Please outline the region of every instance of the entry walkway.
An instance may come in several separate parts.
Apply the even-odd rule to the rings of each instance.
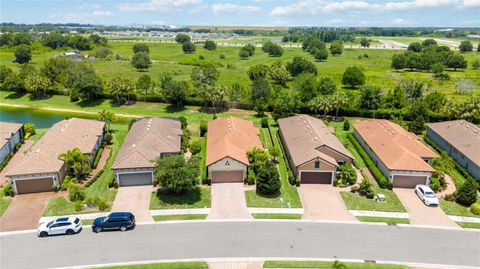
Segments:
[[[252,219],[251,215],[247,209],[243,183],[214,183],[211,188],[212,204],[212,208],[210,213],[207,218],[210,219]]]

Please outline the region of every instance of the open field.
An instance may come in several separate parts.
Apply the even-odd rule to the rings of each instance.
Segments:
[[[385,89],[392,89],[398,80],[402,78],[417,78],[431,81],[433,89],[437,89],[456,99],[467,99],[470,95],[460,95],[455,92],[454,85],[460,78],[467,78],[472,79],[475,85],[480,85],[480,75],[469,66],[465,71],[447,72],[451,77],[451,81],[441,81],[437,79],[432,79],[432,73],[422,72],[401,72],[393,71],[390,67],[392,56],[399,51],[385,50],[344,49],[342,56],[330,56],[326,62],[315,62],[313,57],[299,48],[285,48],[283,57],[270,57],[258,48],[249,60],[241,60],[238,56],[239,47],[219,47],[214,51],[205,50],[201,45],[197,45],[197,50],[195,54],[187,55],[182,52],[181,45],[174,43],[150,43],[150,56],[153,62],[152,67],[146,72],[137,72],[130,64],[129,60],[133,54],[132,50],[133,42],[118,42],[112,41],[109,45],[113,52],[122,56],[126,60],[115,60],[95,59],[92,64],[100,76],[106,80],[118,77],[124,77],[136,80],[141,74],[148,74],[157,82],[161,73],[169,73],[178,79],[189,80],[191,72],[194,66],[190,65],[194,59],[198,60],[199,55],[203,55],[206,61],[219,65],[220,77],[217,85],[232,85],[235,81],[249,88],[250,84],[247,74],[248,67],[258,64],[265,64],[269,65],[278,60],[286,62],[291,61],[294,56],[300,55],[314,62],[319,71],[319,76],[331,76],[341,87],[341,77],[346,67],[356,65],[364,68],[367,79],[366,83],[377,85]],[[62,49],[54,50],[40,46],[33,51],[31,64],[38,68],[54,54],[58,54]],[[18,64],[12,63],[14,48],[1,48],[0,53],[0,64],[12,67],[18,67]],[[477,52],[463,54],[470,63],[475,59],[480,59]],[[225,59],[220,59],[219,54],[225,54]],[[86,50],[87,54],[92,52]]]

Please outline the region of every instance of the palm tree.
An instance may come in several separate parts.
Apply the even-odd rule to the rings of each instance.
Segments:
[[[318,118],[318,113],[320,109],[321,111],[320,102],[321,104],[321,99],[320,97],[316,97],[311,100],[310,101],[308,105],[309,105],[309,109],[314,112],[315,112],[315,114]]]
[[[343,92],[336,92],[332,97],[332,102],[336,109],[335,116],[335,120],[337,120],[338,116],[338,112],[340,107],[345,105],[348,104],[348,100],[349,102],[347,95]]]
[[[320,98],[320,102],[319,104],[320,110],[324,111],[324,119],[326,119],[326,116],[328,112],[332,110],[333,105],[331,97],[327,96],[326,97],[322,97]]]
[[[220,104],[220,107],[222,103],[225,95],[226,95],[227,89],[225,86],[221,86],[221,87],[213,87],[210,93],[210,97],[212,104],[213,109],[214,108],[216,114],[216,103]]]
[[[68,175],[73,176],[79,179],[90,172],[90,158],[83,154],[79,148],[75,148],[59,155],[59,159],[64,160],[66,167],[66,171]]]
[[[105,109],[98,113],[98,119],[105,122],[106,124],[106,128],[108,132],[110,129],[110,124],[114,121],[116,120],[116,116],[113,112],[107,111]]]

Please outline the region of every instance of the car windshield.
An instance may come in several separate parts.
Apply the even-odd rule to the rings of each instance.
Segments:
[[[55,221],[52,221],[48,223],[46,227],[50,227],[54,222]]]
[[[432,192],[426,191],[425,194],[427,197],[433,197],[431,198],[435,197],[435,194]]]

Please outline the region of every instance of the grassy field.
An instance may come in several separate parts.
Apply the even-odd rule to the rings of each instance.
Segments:
[[[163,215],[153,216],[153,219],[156,221],[163,221],[182,220],[201,220],[206,219],[207,215],[205,214],[188,214],[186,215]]]
[[[263,267],[264,268],[332,268],[333,262],[321,261],[265,261]],[[411,267],[401,265],[381,264],[365,263],[361,263],[341,262],[344,264],[350,269],[406,269]]]
[[[110,168],[112,165],[125,138],[128,131],[128,126],[125,124],[112,124],[111,127],[114,133],[113,137],[112,154],[105,167],[104,173],[92,184],[86,188],[86,193],[87,197],[99,197],[107,202],[110,206],[104,211],[108,211],[112,205],[117,191],[114,189],[109,189],[108,184],[114,175],[113,171]],[[43,214],[45,216],[74,214],[79,213],[86,213],[92,210],[79,212],[75,211],[74,203],[68,201],[62,197],[58,197],[49,201],[49,202]]]
[[[364,197],[359,196],[358,194],[354,194],[350,192],[341,192],[341,195],[346,205],[349,210],[361,210],[374,211],[397,212],[406,212],[405,208],[398,198],[393,192],[389,190],[381,189],[377,186],[372,187],[376,194],[381,193],[385,195],[386,199],[385,203],[376,202],[372,199],[368,199]]]
[[[6,210],[10,204],[12,199],[9,197],[5,197],[3,190],[3,188],[0,188],[0,218]]]
[[[150,210],[157,209],[173,209],[196,208],[211,208],[211,191],[210,187],[201,187],[186,194],[178,195],[172,195],[165,193],[159,193],[153,192],[151,196],[150,205]]]
[[[357,219],[363,222],[380,222],[396,224],[398,223],[405,224],[410,224],[410,223],[409,219],[405,218],[393,218],[377,217],[359,216],[358,215]]]
[[[150,43],[150,56],[153,62],[152,67],[146,72],[137,72],[131,65],[129,60],[133,54],[132,50],[133,42],[112,42],[109,45],[114,54],[119,54],[126,60],[112,60],[96,59],[92,64],[100,76],[107,80],[118,77],[124,77],[136,80],[141,74],[149,74],[156,82],[159,78],[161,73],[170,73],[178,79],[189,80],[193,65],[186,65],[201,55],[208,61],[218,64],[220,72],[219,85],[230,85],[237,81],[246,87],[250,87],[250,82],[246,72],[250,66],[262,63],[269,65],[280,59],[285,62],[291,61],[294,56],[301,55],[313,61],[314,57],[298,48],[285,48],[283,56],[279,58],[269,56],[257,48],[254,56],[247,60],[241,60],[238,56],[239,47],[224,47],[220,46],[214,51],[204,50],[202,46],[198,46],[195,55],[185,55],[181,49],[181,45],[174,43]],[[377,85],[385,89],[392,89],[399,78],[419,78],[432,82],[432,87],[458,99],[467,99],[470,95],[458,95],[455,91],[453,85],[461,78],[468,78],[473,80],[476,85],[480,85],[480,75],[469,66],[465,71],[447,72],[451,77],[451,81],[440,81],[432,78],[432,73],[422,72],[398,72],[391,70],[390,65],[392,56],[399,51],[385,50],[344,49],[343,55],[336,57],[330,56],[326,62],[315,62],[321,76],[331,76],[341,87],[341,77],[346,67],[356,65],[364,68],[367,79],[367,83]],[[31,64],[39,68],[43,62],[51,58],[53,54],[60,53],[52,49],[41,47],[33,51]],[[12,62],[14,48],[1,48],[0,53],[0,64],[12,67],[19,66]],[[464,54],[469,63],[480,56],[476,52]],[[224,54],[226,59],[220,59],[219,54]],[[368,57],[358,57],[368,55]]]
[[[208,264],[205,262],[179,262],[177,263],[161,263],[141,264],[125,265],[119,266],[103,267],[101,268],[108,269],[208,269]]]
[[[297,220],[302,218],[302,214],[287,214],[279,213],[275,214],[263,213],[257,213],[251,215],[256,219],[297,219]]]

